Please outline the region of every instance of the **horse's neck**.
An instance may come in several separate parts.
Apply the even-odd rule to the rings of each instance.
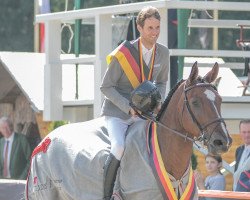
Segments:
[[[188,167],[190,163],[190,160],[192,152],[192,142],[188,141],[181,137],[176,135],[175,134],[165,130],[166,131],[158,131],[159,133],[158,137],[159,139],[159,144],[162,157],[165,167],[167,172],[173,176],[176,180],[180,180],[183,175]]]
[[[190,159],[192,154],[192,150],[193,144],[188,140],[182,137],[177,135],[173,132],[164,128],[165,127],[159,127],[158,136],[159,140],[159,144],[165,167],[168,173],[169,173],[173,176],[178,180],[182,177],[190,163]],[[179,101],[181,94],[181,90],[177,91],[172,98],[172,102],[169,103],[167,110],[163,117],[165,122],[162,121],[162,123],[174,130],[175,130],[185,135],[186,134],[181,124],[181,115],[183,104],[181,105],[177,105],[177,98]],[[176,108],[179,106],[179,110]]]

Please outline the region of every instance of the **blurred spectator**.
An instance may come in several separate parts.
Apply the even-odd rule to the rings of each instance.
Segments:
[[[1,119],[0,117],[0,131],[3,136],[0,140],[0,178],[22,179],[26,179],[29,167],[31,152],[30,146],[28,141],[24,135],[23,134],[15,133],[13,129],[13,124],[10,119],[6,117],[2,117]]]
[[[235,157],[236,161],[235,168],[234,177],[234,181],[233,190],[236,191],[245,191],[247,188],[246,182],[250,182],[250,172],[246,172],[250,170],[250,119],[246,119],[248,120],[244,120],[240,121],[239,128],[241,139],[242,137],[243,144],[236,149]],[[248,191],[250,191],[249,185],[248,187]],[[238,182],[238,186],[237,188],[237,184]],[[248,175],[249,173],[249,176],[246,175]],[[245,185],[245,190],[244,188]]]
[[[225,181],[225,177],[221,174],[220,169],[222,166],[222,159],[220,155],[207,154],[205,158],[206,162],[205,166],[209,175],[204,179],[202,175],[202,174],[197,171],[194,173],[197,185],[197,187],[201,190],[225,190],[226,183]]]

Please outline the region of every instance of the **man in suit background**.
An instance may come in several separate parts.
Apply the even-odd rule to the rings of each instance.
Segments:
[[[239,180],[241,173],[245,171],[250,170],[250,119],[246,119],[248,120],[241,120],[239,125],[240,135],[242,139],[243,143],[243,144],[236,149],[235,157],[236,161],[234,173],[234,181],[233,190],[236,191],[237,191],[237,184]]]
[[[3,136],[0,140],[0,178],[9,178],[13,179],[22,180],[26,179],[29,167],[31,153],[31,149],[29,144],[28,141],[24,135],[17,133],[14,132],[13,124],[10,119],[6,117],[2,117],[1,119],[0,117],[0,131]]]

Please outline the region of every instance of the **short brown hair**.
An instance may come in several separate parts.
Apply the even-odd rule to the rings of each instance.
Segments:
[[[245,120],[241,120],[239,124],[239,129],[241,125],[242,124],[248,124],[249,123],[250,125],[250,119],[243,119]]]
[[[150,6],[146,7],[144,7],[139,13],[136,20],[137,25],[138,25],[142,27],[144,26],[144,23],[147,18],[153,17],[159,20],[159,22],[161,18],[159,12],[157,8]]]

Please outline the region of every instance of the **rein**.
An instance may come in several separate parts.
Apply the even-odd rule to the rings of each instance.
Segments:
[[[211,136],[213,135],[214,131],[212,133],[208,140],[205,135],[205,131],[204,130],[211,125],[215,123],[221,123],[221,122],[225,124],[224,119],[221,117],[215,119],[210,122],[206,123],[205,125],[201,125],[196,118],[194,114],[191,109],[187,96],[187,92],[197,87],[211,87],[215,90],[217,91],[216,87],[214,85],[207,83],[201,83],[188,87],[184,86],[184,92],[185,96],[184,97],[184,101],[188,111],[192,118],[192,119],[200,130],[200,134],[198,138],[195,137],[195,138],[188,136],[188,132],[185,136],[184,134],[173,129],[163,124],[159,120],[156,120],[156,118],[152,116],[146,116],[146,118],[147,118],[161,126],[166,129],[185,139],[185,141],[188,140],[192,142],[198,146],[196,143],[198,140],[198,142],[202,142],[209,143]]]
[[[158,121],[153,121],[156,123],[166,129],[167,129],[176,134],[179,136],[183,137],[185,140],[185,141],[188,140],[194,143],[197,141],[199,141],[199,139],[194,139],[191,137],[187,135],[189,134],[184,135],[184,134],[173,129],[168,127],[160,122]]]

